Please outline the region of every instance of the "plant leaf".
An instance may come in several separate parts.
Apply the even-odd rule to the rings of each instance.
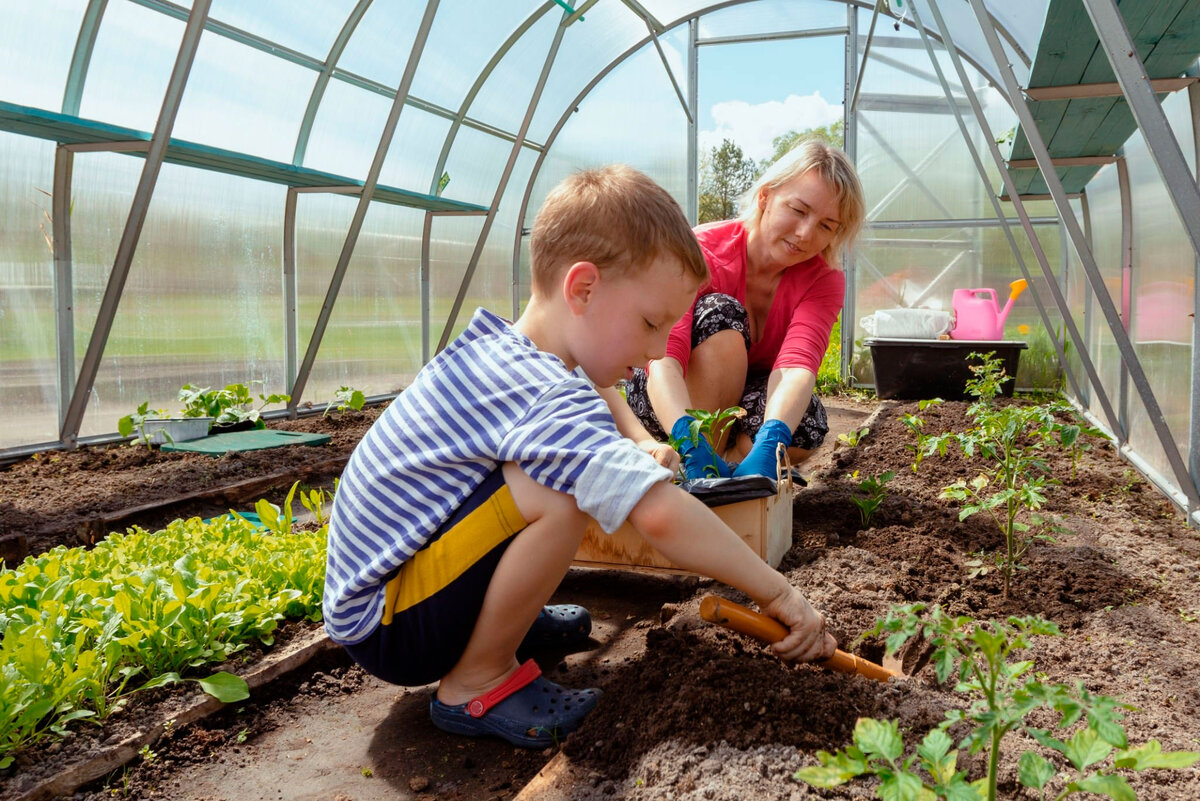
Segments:
[[[248,685],[244,679],[226,672],[220,671],[204,679],[198,680],[200,685],[205,692],[224,703],[229,703],[247,699],[250,695]]]
[[[1032,751],[1026,751],[1020,758],[1018,764],[1018,777],[1021,785],[1041,790],[1053,777],[1056,772],[1053,765],[1046,759]]]

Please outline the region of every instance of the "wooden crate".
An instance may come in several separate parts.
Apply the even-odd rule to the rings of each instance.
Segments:
[[[732,529],[769,565],[776,568],[792,544],[792,511],[795,486],[790,477],[779,481],[776,495],[710,508]],[[632,525],[626,523],[611,535],[606,534],[594,520],[589,525],[572,564],[581,567],[626,569],[637,571],[694,575],[694,572],[679,568],[650,546]]]

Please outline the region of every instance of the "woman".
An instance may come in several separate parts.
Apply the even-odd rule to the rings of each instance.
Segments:
[[[687,478],[703,477],[713,464],[726,476],[731,472],[725,460],[740,460],[732,475],[775,475],[777,445],[786,444],[793,462],[803,461],[822,442],[828,429],[823,404],[813,395],[818,369],[843,302],[845,283],[836,255],[856,239],[865,214],[861,187],[852,164],[840,149],[809,139],[776,162],[742,197],[740,218],[696,227],[695,231],[711,270],[711,280],[700,290],[693,308],[672,329],[665,357],[635,371],[626,389],[628,404],[652,436],[666,438],[666,421],[673,440],[685,440],[692,420],[686,409],[716,410],[740,405],[748,414],[719,436],[715,445],[724,458],[716,458],[710,442],[687,443],[680,449]]]

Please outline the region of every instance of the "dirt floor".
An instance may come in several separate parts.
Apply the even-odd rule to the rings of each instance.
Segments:
[[[190,725],[166,725],[179,693],[160,692],[100,732],[82,728],[69,742],[35,749],[0,777],[0,798],[20,798],[31,777],[86,750],[117,742],[130,727],[163,726],[164,733],[146,754],[77,792],[75,798],[252,799],[579,799],[867,798],[876,790],[868,781],[820,792],[792,780],[795,769],[816,763],[815,752],[845,746],[858,717],[897,718],[911,744],[960,701],[913,652],[906,664],[914,678],[885,685],[808,666],[786,667],[750,640],[698,621],[698,598],[711,591],[746,600],[707,580],[576,569],[566,577],[556,597],[590,606],[597,622],[589,651],[535,655],[550,678],[570,686],[599,686],[606,692],[598,708],[562,748],[528,753],[496,741],[459,739],[434,730],[426,711],[432,687],[398,689],[367,676],[331,650],[237,704]],[[880,642],[855,640],[895,603],[923,600],[978,619],[1038,613],[1058,623],[1064,636],[1037,640],[1030,656],[1051,681],[1082,682],[1090,692],[1119,696],[1136,707],[1124,720],[1132,743],[1158,738],[1165,750],[1200,749],[1194,721],[1200,690],[1189,668],[1200,647],[1200,540],[1167,501],[1103,445],[1084,454],[1076,473],[1066,457],[1051,459],[1051,470],[1063,483],[1051,489],[1046,510],[1063,518],[1057,542],[1035,544],[1008,600],[1003,599],[996,571],[969,579],[965,563],[1001,543],[1000,534],[979,516],[960,522],[955,507],[937,497],[940,487],[975,473],[961,457],[929,458],[913,473],[910,436],[898,421],[917,404],[886,404],[857,448],[837,444],[835,434],[858,428],[876,404],[840,398],[829,401],[832,432],[824,448],[803,468],[811,483],[796,496],[793,546],[780,567],[825,614],[842,647],[879,660]],[[77,536],[79,522],[121,509],[121,498],[138,486],[198,487],[236,460],[149,454],[126,447],[90,454],[47,455],[0,471],[1,535],[21,530],[39,548]],[[1200,799],[1200,769],[1128,774],[1141,799]],[[848,473],[864,477],[897,471],[871,529],[860,531]],[[1013,739],[1001,760],[1001,798],[1035,798],[1016,785],[1016,755],[1031,743]],[[925,412],[928,431],[962,429],[966,404],[948,403]],[[341,421],[344,439],[306,459],[318,462],[349,448],[377,411]],[[276,452],[258,469],[277,471],[293,456]],[[964,754],[959,765],[977,779],[985,766]]]

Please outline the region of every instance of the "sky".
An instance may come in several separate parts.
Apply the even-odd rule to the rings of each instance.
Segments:
[[[790,131],[826,126],[842,119],[844,90],[844,38],[839,36],[703,47],[699,55],[700,118],[698,139],[701,153],[718,145],[727,137],[738,144],[747,156],[759,161],[772,154],[772,138]]]

